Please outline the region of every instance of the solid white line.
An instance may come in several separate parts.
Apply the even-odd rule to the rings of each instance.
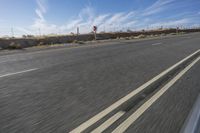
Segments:
[[[24,73],[34,71],[38,69],[39,68],[34,68],[36,69],[31,69],[17,72],[13,73],[3,74],[5,75],[0,75],[0,78],[6,77],[10,76]]]
[[[140,92],[157,80],[165,75],[170,71],[172,70],[179,65],[197,53],[200,52],[200,49],[198,50],[192,54],[188,56],[171,67],[161,73],[155,77],[144,84],[127,95],[120,99],[116,102],[114,103],[110,106],[102,111],[85,122],[83,123],[79,126],[71,131],[70,133],[80,133],[82,132],[89,127],[95,123],[108,114],[121,105]]]
[[[147,109],[163,95],[170,87],[176,83],[176,81],[177,81],[189,70],[200,60],[200,57],[199,57],[195,60],[188,66],[184,69],[169,82],[154,95],[146,102],[141,106],[130,116],[114,130],[112,133],[122,133],[126,131],[128,127],[136,121]]]
[[[101,125],[92,131],[91,133],[100,133],[104,131],[105,130],[120,118],[126,113],[124,111],[120,111],[106,121]]]
[[[151,44],[154,46],[162,44],[163,43],[153,43],[155,44]]]

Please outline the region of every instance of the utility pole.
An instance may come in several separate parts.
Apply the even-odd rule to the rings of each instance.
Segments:
[[[77,27],[77,35],[76,39],[78,42],[79,31],[79,27]]]
[[[178,25],[176,29],[176,34],[178,34],[179,30],[179,29]]]
[[[11,28],[11,35],[13,39],[14,37],[14,31],[12,26]]]
[[[38,31],[39,29],[39,35],[41,38],[41,29],[39,27]]]
[[[79,27],[77,27],[77,37],[79,34]]]

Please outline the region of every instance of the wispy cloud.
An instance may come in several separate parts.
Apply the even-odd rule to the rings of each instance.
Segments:
[[[111,14],[102,14],[104,15],[97,16],[94,20],[92,25],[94,25],[101,26],[103,23],[104,25],[104,23],[108,18],[110,15]]]
[[[103,31],[105,28],[106,26],[107,31],[109,31],[113,30],[114,26],[122,29],[123,25],[124,25],[128,24],[129,26],[137,21],[130,20],[132,19],[135,14],[135,12],[131,12],[125,13],[126,12],[121,13],[109,14],[103,14],[97,15],[95,14],[95,10],[90,6],[86,6],[86,7],[82,9],[76,18],[69,21],[65,24],[60,26],[53,24],[47,22],[44,16],[44,15],[47,11],[45,7],[46,6],[42,4],[41,0],[37,0],[38,7],[35,11],[36,15],[37,13],[37,19],[36,17],[34,24],[30,27],[33,29],[40,29],[43,34],[58,33],[66,33],[75,32],[77,27],[80,27],[80,32],[83,33],[87,33],[92,31],[92,26],[97,25],[99,30],[99,31]]]
[[[151,5],[151,6],[146,9],[145,10],[143,14],[145,16],[149,15],[153,15],[154,14],[162,11],[166,9],[168,9],[166,8],[176,0],[157,0],[156,2]]]
[[[35,30],[37,35],[37,33],[40,34],[39,31],[42,31],[42,34],[48,34],[56,32],[58,32],[59,28],[54,24],[50,24],[46,21],[45,16],[46,12],[47,14],[48,0],[36,0],[37,4],[37,9],[36,7],[35,12],[37,16],[35,19],[34,23],[31,26],[31,30]]]
[[[133,30],[138,30],[142,29],[146,27],[157,27],[161,26],[168,27],[173,27],[186,24],[190,22],[191,22],[192,17],[188,18],[181,17],[177,19],[162,20],[164,21],[152,19],[151,15],[159,13],[170,8],[170,5],[176,0],[158,0],[154,3],[145,9],[143,10],[138,10],[127,12],[121,12],[102,14],[96,14],[95,9],[91,6],[86,6],[81,10],[77,16],[70,20],[66,21],[66,23],[62,25],[57,25],[47,21],[45,18],[45,14],[49,13],[48,12],[48,1],[46,0],[36,0],[37,4],[37,8],[35,10],[36,17],[34,23],[29,27],[31,28],[17,28],[21,31],[27,34],[32,33],[39,34],[39,30],[40,28],[42,34],[48,34],[55,33],[68,34],[72,32],[76,32],[76,28],[79,27],[81,33],[87,33],[92,31],[92,26],[97,25],[98,27],[98,31],[104,31],[125,30],[128,28],[135,29]],[[50,11],[50,6],[49,9]]]
[[[44,21],[45,21],[44,16],[44,15],[47,11],[47,0],[36,0],[38,6],[35,10],[35,12],[37,15],[39,20]]]
[[[172,21],[162,22],[155,23],[150,25],[150,27],[157,27],[161,26],[168,27],[177,27],[178,26],[179,27],[185,24],[186,24],[190,23],[190,19],[184,19],[186,18],[177,20]]]

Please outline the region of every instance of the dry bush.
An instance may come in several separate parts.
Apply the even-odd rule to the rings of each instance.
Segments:
[[[80,44],[86,44],[82,41],[74,40],[73,43]]]
[[[22,46],[20,44],[13,42],[11,42],[8,47],[8,49],[22,49]]]
[[[140,35],[133,37],[137,39],[141,38],[145,38],[147,36],[142,34]]]

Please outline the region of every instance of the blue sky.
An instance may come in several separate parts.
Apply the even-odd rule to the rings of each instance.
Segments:
[[[11,28],[13,28],[15,35],[18,36],[24,34],[31,34],[38,35],[40,30],[42,34],[48,34],[52,33],[61,34],[68,34],[76,31],[76,26],[80,27],[80,33],[86,33],[91,31],[93,25],[98,25],[98,31],[114,31],[130,29],[133,30],[140,30],[144,28],[157,28],[163,26],[163,27],[190,26],[200,26],[200,0],[0,0],[0,35],[11,35]]]

